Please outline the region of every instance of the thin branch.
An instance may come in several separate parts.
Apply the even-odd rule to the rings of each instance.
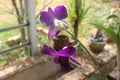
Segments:
[[[20,13],[21,11],[20,17],[20,19],[23,23],[24,17],[24,13],[23,2],[22,1],[24,0],[20,0]]]
[[[36,20],[39,16],[39,15],[43,9],[44,10],[50,3],[52,3],[53,0],[49,0],[46,4],[44,4],[43,8],[42,8],[38,14],[37,13]]]
[[[18,8],[17,5],[16,0],[12,0],[12,3],[15,9],[17,16],[18,21],[20,21],[20,17],[19,19],[20,16],[20,13]]]

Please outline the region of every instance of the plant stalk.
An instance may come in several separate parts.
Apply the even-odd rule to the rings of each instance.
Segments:
[[[78,14],[79,16],[79,3],[78,5],[79,1],[80,0],[75,0],[75,12],[76,18],[73,25],[74,31],[75,38],[76,37],[78,37],[78,33],[79,21],[78,16],[79,18]]]
[[[76,38],[73,34],[66,30],[65,31],[72,36],[75,40],[77,42],[81,45],[79,46],[82,47],[85,52],[85,54],[86,52],[88,56],[89,54],[89,56],[95,65],[97,70],[99,71],[100,75],[102,78],[102,80],[106,80],[106,78],[104,74],[99,66],[99,65],[94,58],[86,47]]]
[[[78,23],[78,19],[76,19],[73,26],[74,30],[74,33],[75,37],[78,37],[78,25],[79,27]]]

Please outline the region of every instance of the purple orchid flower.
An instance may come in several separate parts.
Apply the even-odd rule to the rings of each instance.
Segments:
[[[62,20],[66,18],[67,18],[68,14],[67,13],[67,9],[62,5],[58,6],[54,9],[54,12],[49,6],[48,11],[49,12],[45,11],[41,12],[40,20],[43,25],[51,27],[50,28],[48,32],[48,38],[51,39],[60,33],[61,31],[60,27],[63,26],[66,28],[68,28],[68,25]]]
[[[42,49],[42,53],[46,55],[52,56],[54,58],[54,62],[57,64],[60,64],[63,69],[68,72],[69,71],[70,71],[74,68],[70,66],[69,59],[75,64],[80,65],[82,65],[73,57],[77,54],[75,54],[76,50],[73,46],[66,46],[68,47],[61,49],[63,50],[57,51],[53,49],[49,46],[48,45],[44,45]]]

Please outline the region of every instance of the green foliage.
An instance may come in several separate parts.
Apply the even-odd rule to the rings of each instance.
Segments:
[[[91,24],[98,28],[102,29],[104,31],[114,39],[117,40],[116,34],[115,30],[114,32],[111,27],[106,27],[102,24],[100,23],[95,22],[91,23]]]
[[[68,7],[68,14],[69,14],[68,18],[69,18],[71,24],[73,24],[76,17],[75,10],[75,0],[69,0]]]
[[[85,4],[85,0],[70,0],[69,3],[68,9],[69,19],[70,22],[72,27],[73,27],[74,33],[75,36],[78,37],[79,27],[80,24],[81,26],[81,22],[84,20],[87,13],[89,9],[89,7],[86,8]]]
[[[78,3],[78,15],[77,13],[78,17],[79,22],[80,22],[85,19],[85,17],[87,13],[90,8],[91,7],[87,7],[86,9],[85,4],[85,2],[84,4],[85,0],[79,0]]]
[[[0,69],[1,69],[6,65],[7,61],[6,61],[4,56],[2,55],[0,55]]]
[[[91,23],[93,25],[98,28],[102,29],[104,31],[109,35],[110,35],[113,40],[115,41],[119,41],[120,39],[120,24],[119,20],[120,20],[118,16],[116,15],[111,15],[107,17],[107,20],[110,19],[114,22],[110,23],[106,24],[108,25],[103,25],[106,23],[99,23],[95,21]],[[112,19],[114,18],[118,19],[116,20]],[[113,26],[113,24],[114,24],[114,25]]]
[[[77,18],[80,23],[85,17],[90,7],[85,8],[87,7],[85,7],[85,2],[84,4],[85,0],[69,0],[68,12],[70,21],[72,24],[76,18]]]
[[[113,15],[108,16],[107,19],[115,18],[119,19],[119,17],[118,16],[113,14]]]

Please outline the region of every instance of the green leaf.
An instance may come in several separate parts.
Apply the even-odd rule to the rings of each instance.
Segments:
[[[101,23],[93,22],[94,23],[89,23],[91,24],[98,28],[99,28],[112,37],[112,39],[116,41],[117,39],[118,41],[117,37],[117,34],[116,33],[113,29],[109,27],[107,28],[103,25]]]
[[[73,23],[77,16],[76,17],[75,8],[75,1],[73,0],[69,0],[68,5],[68,12],[69,16],[68,17],[71,24]]]
[[[78,14],[77,15],[79,16],[77,16],[80,23],[83,19],[84,20],[85,17],[87,13],[90,8],[91,7],[87,7],[87,9],[84,4],[85,2],[86,1],[79,0],[78,3],[79,4],[78,7]]]
[[[117,37],[119,41],[120,38],[120,25],[116,28],[118,28],[117,31]]]
[[[88,78],[85,80],[102,80],[102,78],[97,76],[93,76],[93,77]]]
[[[118,16],[113,14],[113,15],[108,16],[107,19],[115,18],[119,19],[119,17]]]

